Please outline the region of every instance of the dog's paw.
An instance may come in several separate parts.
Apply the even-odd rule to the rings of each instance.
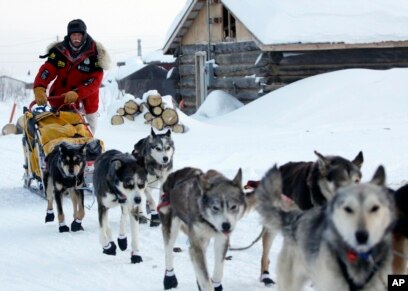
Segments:
[[[61,233],[65,232],[69,232],[70,231],[68,226],[66,225],[62,225],[60,226],[59,227],[59,232]]]
[[[215,287],[214,286],[214,291],[222,291],[223,289],[222,285],[221,284],[219,285]]]
[[[76,222],[78,221],[74,220],[71,225],[71,231],[75,232],[83,230],[81,231],[84,231],[84,227],[83,229],[81,222]]]
[[[160,225],[160,223],[159,214],[151,214],[150,228],[151,227],[155,227]]]
[[[127,249],[127,237],[119,238],[118,236],[117,242],[118,240],[118,245],[121,251],[123,251]]]
[[[275,282],[275,281],[271,279],[273,278],[271,278],[269,273],[268,271],[264,271],[261,276],[260,279],[260,281],[264,283],[266,287],[270,286],[276,283]]]
[[[131,263],[134,264],[143,262],[143,260],[141,256],[132,254],[131,257]]]
[[[116,254],[116,245],[112,240],[108,245],[108,246],[103,248],[103,253],[108,255],[112,255],[115,256]]]
[[[178,282],[176,277],[175,275],[169,276],[165,275],[163,282],[165,291],[166,290],[170,289],[175,288],[178,286]]]
[[[54,221],[55,217],[54,213],[51,213],[47,212],[45,219],[45,223]]]

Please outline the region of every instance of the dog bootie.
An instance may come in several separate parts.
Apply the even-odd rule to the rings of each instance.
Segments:
[[[174,270],[168,271],[166,270],[165,276],[163,281],[164,287],[165,291],[166,290],[170,289],[175,288],[178,286],[178,282],[174,272]]]
[[[115,243],[112,241],[110,242],[109,242],[107,246],[103,247],[103,253],[108,255],[112,255],[115,256],[116,254],[116,248],[117,248]]]
[[[69,228],[66,224],[65,226],[65,223],[61,223],[59,226],[59,232],[61,233],[65,232],[69,232]]]
[[[259,280],[265,284],[265,286],[270,286],[276,283],[272,280],[268,271],[264,271],[261,276]]]
[[[121,251],[123,251],[127,249],[127,237],[125,236],[119,236],[117,240],[118,244],[119,247]]]
[[[155,211],[152,210],[151,213],[152,213],[151,216],[150,227],[155,227],[160,225],[160,223],[159,214]]]
[[[45,219],[45,223],[54,221],[55,217],[53,210],[47,210],[46,216]]]
[[[131,262],[132,264],[141,263],[143,261],[142,257],[134,252],[132,252],[131,257]]]
[[[223,289],[221,282],[216,282],[212,281],[213,286],[215,291],[222,291]]]
[[[84,229],[81,224],[82,222],[83,221],[77,219],[73,221],[71,225],[71,231],[76,232],[81,230],[84,231]]]

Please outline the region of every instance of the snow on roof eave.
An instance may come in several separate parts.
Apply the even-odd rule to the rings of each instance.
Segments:
[[[179,36],[180,31],[188,18],[193,9],[197,3],[198,0],[192,0],[189,6],[177,25],[173,32],[172,32],[170,36],[167,40],[163,48],[163,54],[168,54],[171,47],[174,43],[175,38]],[[181,41],[181,37],[180,35],[180,39]]]
[[[270,44],[266,45],[261,43],[258,39],[255,38],[255,42],[262,51],[300,51],[323,50],[348,49],[374,48],[397,48],[408,47],[408,40],[404,41],[386,41],[382,42],[360,43],[346,43],[342,42],[336,43],[299,43],[277,44]]]

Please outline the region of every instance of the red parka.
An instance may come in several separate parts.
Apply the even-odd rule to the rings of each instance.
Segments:
[[[77,92],[79,97],[76,104],[79,109],[79,103],[82,102],[86,114],[94,113],[98,110],[99,102],[99,90],[103,76],[103,70],[107,65],[107,54],[103,47],[88,35],[82,51],[75,57],[72,56],[69,49],[68,38],[66,37],[64,41],[51,45],[48,51],[48,59],[40,68],[34,82],[34,87],[42,87],[47,88],[50,83],[55,79],[49,91],[49,96],[58,96],[72,90]],[[58,108],[63,104],[64,98],[49,100],[50,105],[54,108]]]

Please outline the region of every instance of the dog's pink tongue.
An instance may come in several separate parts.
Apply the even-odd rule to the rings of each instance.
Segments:
[[[119,199],[119,203],[125,203],[127,199],[127,198],[124,194],[120,193],[119,193],[118,197]]]

